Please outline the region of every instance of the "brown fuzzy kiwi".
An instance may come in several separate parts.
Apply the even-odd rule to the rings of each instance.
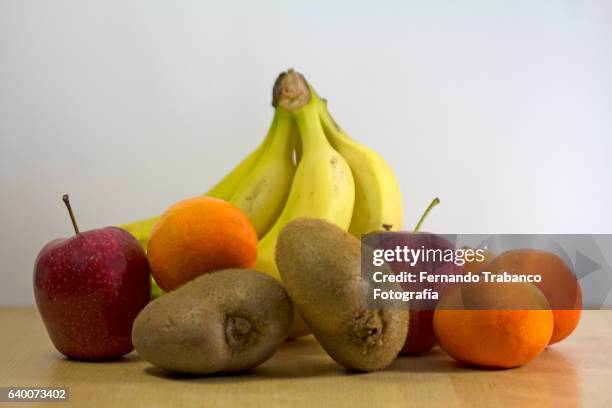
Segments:
[[[142,358],[163,369],[188,373],[205,374],[220,372],[235,372],[249,369],[260,364],[273,355],[286,339],[293,316],[292,304],[285,290],[278,281],[263,273],[254,270],[229,269],[202,275],[177,289],[149,303],[136,318],[132,331],[132,340],[135,348]]]
[[[276,260],[282,281],[295,305],[319,342],[332,358],[340,364],[355,370],[370,371],[381,369],[387,366],[396,358],[406,339],[408,327],[408,311],[397,308],[384,308],[372,309],[368,307],[365,294],[368,284],[361,274],[361,264],[360,241],[336,226],[324,220],[308,218],[299,218],[287,224],[280,234],[276,245]]]

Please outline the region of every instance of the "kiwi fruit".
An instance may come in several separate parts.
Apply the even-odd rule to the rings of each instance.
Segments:
[[[347,368],[362,371],[371,371],[384,368],[394,361],[404,344],[408,329],[408,310],[380,305],[373,309],[365,297],[370,283],[361,274],[361,245],[360,241],[335,225],[321,219],[299,218],[288,223],[280,233],[276,247],[276,262],[283,282],[294,304],[321,345],[334,360]],[[399,284],[396,289],[401,291]]]
[[[149,303],[136,318],[132,330],[132,340],[135,348],[141,357],[156,366],[166,370],[196,374],[207,374],[223,372],[236,372],[250,369],[270,358],[286,339],[293,319],[293,307],[286,291],[278,281],[267,275],[252,269],[228,269],[202,275],[175,290]]]

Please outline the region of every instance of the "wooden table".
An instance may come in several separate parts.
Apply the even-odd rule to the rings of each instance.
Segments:
[[[560,407],[567,406],[612,407],[612,311],[586,311],[578,330],[566,341],[550,348],[526,367],[509,370],[478,370],[461,367],[437,348],[421,357],[402,357],[385,371],[363,374],[348,373],[330,359],[312,337],[286,343],[274,357],[249,374],[215,377],[168,376],[142,360],[134,353],[119,361],[100,363],[87,363],[67,360],[53,348],[36,310],[29,308],[0,308],[0,386],[67,386],[70,390],[70,405],[89,407],[127,406],[132,407],[178,407],[187,406],[210,407],[286,406],[317,407],[340,406],[350,407],[403,406],[481,407],[502,406],[525,407]],[[39,403],[43,407],[64,406],[68,403]],[[32,406],[24,403],[14,403],[16,407]],[[0,402],[1,408],[12,404]]]

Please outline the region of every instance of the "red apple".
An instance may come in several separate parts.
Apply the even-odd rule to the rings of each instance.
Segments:
[[[71,358],[86,360],[102,360],[116,358],[132,351],[131,332],[133,320],[150,299],[149,267],[145,253],[137,240],[127,231],[112,226],[83,232],[79,232],[66,194],[63,198],[68,208],[76,233],[73,237],[53,240],[41,250],[36,260],[34,270],[34,294],[38,308],[51,339],[58,351]]]
[[[409,329],[407,338],[401,354],[419,354],[429,350],[435,345],[435,341],[433,329],[433,312],[439,300],[429,299],[427,300],[411,300],[409,304]],[[410,249],[424,248],[444,251],[448,249],[455,250],[454,245],[444,237],[430,233],[422,232],[413,233],[409,232],[385,232],[380,234],[376,248],[389,249],[406,246]],[[463,274],[463,268],[452,262],[419,262],[414,265],[403,262],[394,262],[389,264],[392,271],[397,274],[404,272],[413,273],[418,277],[421,272],[426,272],[430,275],[447,275],[452,274],[459,275]],[[401,283],[402,289],[406,291],[421,291],[425,289],[430,289],[438,293],[439,297],[454,284],[446,283]]]
[[[431,299],[429,300],[411,300],[409,304],[409,328],[406,342],[400,354],[414,355],[423,353],[431,349],[436,344],[433,328],[433,315],[438,300]],[[447,239],[438,235],[418,231],[423,221],[431,209],[440,202],[437,197],[432,202],[423,215],[415,228],[414,232],[379,232],[376,237],[367,238],[370,246],[379,249],[394,249],[399,246],[415,250],[421,248],[439,250],[455,250],[455,246]],[[389,263],[391,270],[396,274],[403,272],[413,273],[418,277],[421,272],[426,272],[430,275],[463,274],[463,268],[452,262],[423,262],[419,261],[414,266],[404,262],[395,262]],[[420,291],[427,289],[437,292],[440,297],[453,284],[443,283],[401,283],[403,291]]]

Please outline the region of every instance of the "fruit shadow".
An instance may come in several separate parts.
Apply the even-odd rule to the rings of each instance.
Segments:
[[[141,370],[140,366],[145,364],[144,360],[134,352],[120,358],[92,361],[69,358],[63,355],[58,352],[49,350],[32,357],[36,363],[47,368],[36,373],[28,373],[27,377],[31,379],[38,378],[41,383],[56,384],[70,386],[77,386],[81,384],[89,384],[93,383],[109,385],[121,384],[120,376],[115,376],[111,374],[118,369],[123,373],[130,375],[135,372]]]
[[[179,381],[189,381],[203,383],[232,383],[244,381],[259,381],[273,379],[277,380],[290,379],[302,379],[314,377],[331,377],[380,378],[378,374],[382,372],[420,372],[453,373],[470,370],[456,364],[440,350],[436,349],[418,356],[400,357],[388,368],[383,371],[368,373],[344,368],[332,360],[314,339],[308,338],[288,342],[269,360],[260,366],[244,372],[234,373],[220,373],[205,375],[196,375],[167,371],[150,365],[144,369],[145,373],[154,377]]]
[[[571,362],[567,360],[566,356],[554,348],[548,347],[542,352],[541,356],[536,357],[533,361],[523,366],[505,368],[480,366],[458,362],[449,356],[437,346],[424,354],[412,356],[399,356],[393,364],[384,371],[407,372],[412,372],[416,373],[420,372],[460,374],[464,373],[485,372],[517,372],[523,370],[537,369],[539,373],[543,374],[563,372],[567,374],[571,374],[575,373],[575,368]]]
[[[543,355],[526,366],[507,369],[484,368],[460,364],[448,356],[438,347],[417,356],[401,356],[389,367],[384,370],[369,373],[347,370],[336,363],[324,353],[318,344],[299,341],[285,344],[277,354],[260,366],[246,372],[203,375],[192,375],[166,371],[153,366],[148,366],[143,370],[147,375],[168,380],[206,384],[223,384],[264,381],[272,379],[276,380],[303,379],[318,377],[336,378],[343,377],[351,377],[359,381],[371,381],[396,383],[399,377],[387,374],[407,373],[417,374],[413,381],[429,381],[431,377],[419,377],[418,374],[447,374],[472,378],[480,372],[488,376],[487,372],[497,372],[496,378],[518,381],[522,378],[521,372],[525,370],[538,373],[542,378],[538,386],[544,396],[550,393],[546,377],[563,371],[567,375],[575,375],[572,364],[567,362],[563,354],[555,350],[547,349]],[[570,396],[580,393],[577,385],[575,389],[569,389],[565,392]],[[531,376],[529,381],[534,382]]]
[[[115,365],[120,364],[125,364],[142,362],[143,360],[137,353],[133,351],[126,355],[112,358],[96,360],[92,360],[82,359],[71,357],[65,356],[59,353],[53,353],[54,357],[57,361],[64,361],[73,363],[86,364],[98,365],[111,364]]]
[[[326,377],[341,376],[345,373],[341,367],[332,362],[309,364],[309,362],[297,356],[294,364],[288,365],[263,365],[247,371],[232,373],[233,372],[203,375],[180,373],[164,370],[154,366],[149,366],[144,369],[145,373],[154,377],[178,381],[185,381],[203,383],[230,383],[254,381],[261,381],[273,379],[278,380],[301,379],[328,376]]]
[[[313,338],[304,338],[285,343],[277,353],[261,365],[250,370],[237,373],[218,373],[206,375],[196,375],[167,371],[150,365],[144,369],[145,373],[155,377],[179,381],[189,381],[203,383],[231,383],[247,381],[259,381],[273,379],[277,380],[306,378],[327,376],[332,377],[346,376],[347,371],[332,360],[327,355]]]

